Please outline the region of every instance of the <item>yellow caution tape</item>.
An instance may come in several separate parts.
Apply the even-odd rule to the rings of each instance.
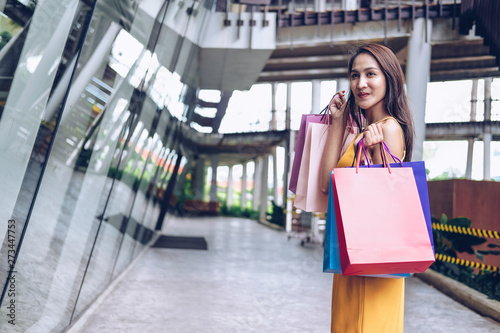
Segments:
[[[495,272],[500,271],[500,268],[482,263],[475,262],[459,258],[451,257],[446,255],[440,254],[436,254],[436,260],[437,260],[454,264],[473,268],[477,268],[481,270],[487,270],[493,272]]]
[[[438,230],[449,232],[464,234],[481,237],[500,239],[500,235],[498,231],[484,230],[472,228],[468,228],[457,226],[452,226],[446,225],[439,223],[432,223],[433,229]]]

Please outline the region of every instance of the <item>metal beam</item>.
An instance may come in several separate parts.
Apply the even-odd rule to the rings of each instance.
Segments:
[[[488,132],[492,133],[492,141],[500,141],[500,121],[486,121],[484,122],[464,122],[442,123],[430,123],[426,124],[426,140],[430,141],[453,140],[463,140],[469,138],[480,139],[485,132]]]

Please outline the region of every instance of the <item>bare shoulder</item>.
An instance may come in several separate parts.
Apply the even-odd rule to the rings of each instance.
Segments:
[[[402,159],[404,156],[404,134],[402,128],[394,118],[390,118],[383,122],[382,127],[383,134],[384,140],[388,146],[391,152],[397,156]]]
[[[389,118],[382,122],[382,128],[384,132],[384,134],[387,132],[389,134],[393,133],[398,134],[402,134],[403,132],[401,127],[395,118]]]
[[[390,118],[382,122],[382,129],[384,137],[386,140],[390,138],[393,139],[405,137],[402,129],[398,122],[393,118]]]

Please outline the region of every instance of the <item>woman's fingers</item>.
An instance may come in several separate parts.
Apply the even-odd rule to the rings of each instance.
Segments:
[[[330,112],[334,118],[339,117],[341,114],[342,108],[344,107],[345,103],[345,97],[344,95],[345,91],[340,91],[335,94],[329,106],[329,108]]]
[[[384,137],[383,136],[382,126],[381,122],[376,124],[372,124],[368,126],[367,127],[364,132],[363,139],[364,137],[363,142],[366,147],[369,147],[379,143],[383,141]]]

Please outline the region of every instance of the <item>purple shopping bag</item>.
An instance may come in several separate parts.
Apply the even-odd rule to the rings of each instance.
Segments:
[[[297,187],[297,183],[302,157],[304,145],[307,133],[308,123],[326,123],[328,117],[324,114],[303,114],[302,116],[301,123],[298,134],[297,141],[295,149],[295,154],[291,172],[290,182],[289,183],[289,189],[292,193],[296,193]]]

